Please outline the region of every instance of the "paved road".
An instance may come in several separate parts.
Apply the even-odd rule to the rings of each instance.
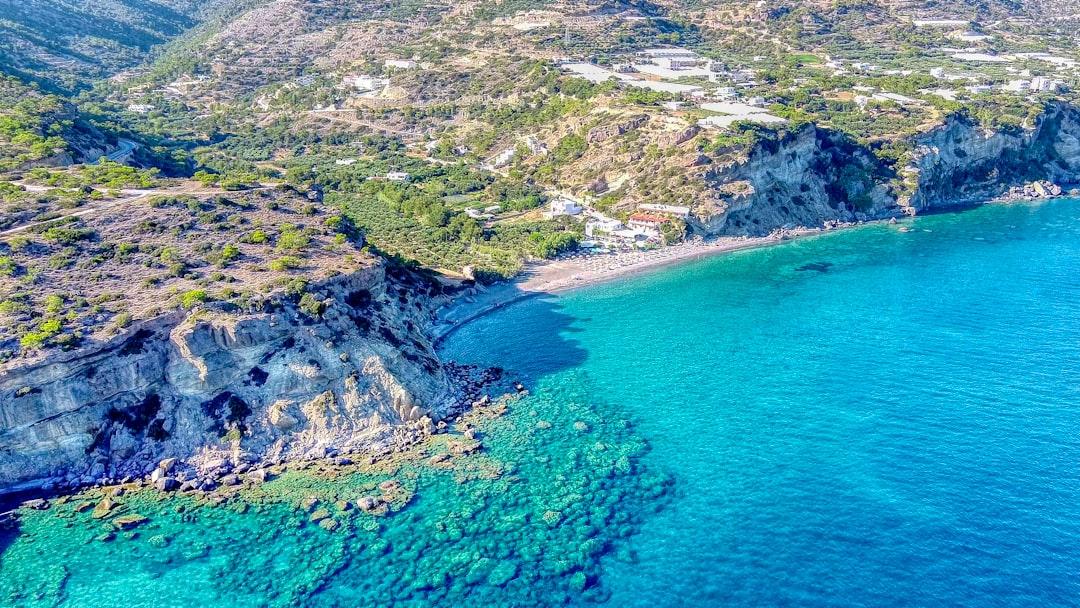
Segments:
[[[114,162],[118,162],[126,157],[139,147],[139,144],[133,141],[124,139],[119,139],[119,150],[109,154],[105,158],[109,161]],[[94,165],[99,164],[100,159],[93,161],[87,164]]]

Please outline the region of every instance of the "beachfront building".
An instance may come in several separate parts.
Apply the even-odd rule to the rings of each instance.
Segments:
[[[650,238],[659,238],[661,234],[660,230],[663,225],[671,221],[670,217],[641,213],[630,215],[627,224],[630,228],[639,232]]]
[[[590,238],[598,237],[614,233],[614,232],[623,228],[623,224],[618,220],[607,218],[594,218],[586,221],[585,232],[586,236]]]

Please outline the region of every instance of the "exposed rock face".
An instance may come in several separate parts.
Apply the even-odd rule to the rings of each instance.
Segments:
[[[907,203],[915,211],[973,202],[1000,195],[1012,185],[1037,180],[1046,180],[1062,184],[1080,183],[1080,109],[1064,104],[1053,104],[1048,107],[1033,129],[999,132],[983,130],[962,119],[950,119],[946,124],[918,141],[917,157],[911,168],[919,184]]]
[[[890,198],[884,184],[886,175],[879,175],[883,170],[871,152],[855,145],[840,134],[808,125],[794,133],[777,141],[764,141],[754,148],[745,161],[709,170],[705,174],[705,179],[716,186],[716,201],[697,214],[699,221],[690,223],[695,230],[711,235],[764,235],[782,227],[815,226],[827,220],[852,221],[882,214],[895,207],[895,200]]]
[[[178,458],[184,466],[204,472],[228,462],[274,462],[357,448],[385,447],[401,440],[401,434],[425,428],[422,418],[445,416],[452,404],[452,384],[419,328],[427,327],[424,286],[397,284],[386,277],[384,266],[375,266],[351,275],[341,276],[309,289],[327,304],[321,319],[315,320],[284,300],[271,313],[235,314],[222,311],[175,313],[146,322],[107,343],[50,358],[42,363],[9,370],[0,377],[0,491],[29,481],[67,483],[150,473],[165,458]]]
[[[628,132],[639,128],[646,124],[650,118],[648,115],[637,115],[621,123],[599,126],[592,129],[588,132],[586,139],[589,144],[595,144],[603,142],[622,135]]]
[[[961,117],[949,118],[944,125],[916,139],[912,162],[898,170],[889,167],[866,148],[858,145],[843,135],[809,125],[778,140],[759,143],[742,162],[713,167],[703,175],[714,188],[714,199],[695,210],[690,229],[705,235],[763,235],[785,227],[818,227],[830,222],[852,222],[884,218],[971,203],[999,196],[1017,184],[1043,179],[1063,185],[1080,183],[1080,109],[1063,103],[1050,104],[1032,129],[1008,132],[988,131]]]

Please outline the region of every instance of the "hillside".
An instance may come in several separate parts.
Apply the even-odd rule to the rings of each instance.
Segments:
[[[213,5],[205,0],[183,0],[176,2],[101,0],[86,2],[66,0],[45,0],[31,3],[6,1],[0,5],[3,9],[0,19],[0,64],[5,72],[62,92],[72,92],[100,78],[111,76],[122,69],[142,63],[154,47],[165,43],[198,23]]]

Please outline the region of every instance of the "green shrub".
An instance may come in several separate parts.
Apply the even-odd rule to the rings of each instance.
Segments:
[[[198,289],[187,292],[180,297],[180,306],[186,309],[190,309],[201,303],[208,301],[210,298],[208,294],[205,290]]]
[[[294,256],[284,256],[271,262],[269,266],[271,270],[280,272],[287,271],[291,269],[302,267],[302,260]]]

